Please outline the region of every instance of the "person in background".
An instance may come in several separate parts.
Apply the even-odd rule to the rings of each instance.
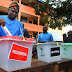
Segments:
[[[22,35],[23,31],[23,27],[21,22],[15,18],[18,16],[19,9],[19,5],[15,2],[12,2],[9,7],[8,10],[8,16],[2,15],[0,15],[0,23],[2,24],[3,22],[1,20],[2,18],[5,22],[5,25],[9,31],[13,36],[15,36],[24,37]]]
[[[24,30],[23,28],[24,36],[24,37],[29,38],[30,38],[30,36],[27,29],[25,27],[24,29],[24,24],[22,22],[23,26]]]
[[[40,34],[39,35],[37,39],[39,43],[40,42],[43,43],[49,41],[53,41],[53,37],[52,34],[51,34],[48,32],[46,31],[48,30],[47,26],[44,26],[43,28],[43,32]]]
[[[70,31],[72,30],[68,31],[67,35],[68,33],[68,37],[72,37],[72,31]]]
[[[24,31],[24,37],[29,38],[30,38],[30,36],[27,29],[24,28],[23,33]]]
[[[64,32],[63,37],[63,42],[67,42],[66,32],[65,34]]]
[[[37,46],[35,44],[37,43],[33,43],[32,53],[32,57],[34,57],[37,53]],[[33,39],[35,39],[36,40],[34,36]]]

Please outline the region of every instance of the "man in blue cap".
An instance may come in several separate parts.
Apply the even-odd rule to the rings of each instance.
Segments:
[[[9,7],[8,12],[8,16],[2,15],[0,15],[0,25],[4,22],[2,20],[6,21],[5,22],[5,25],[9,31],[13,36],[15,36],[24,37],[22,35],[23,31],[23,27],[21,22],[18,20],[16,18],[18,14],[19,10],[19,6],[16,2],[12,2]]]

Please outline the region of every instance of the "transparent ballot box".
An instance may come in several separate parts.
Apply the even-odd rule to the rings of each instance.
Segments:
[[[26,68],[31,67],[32,51],[32,46],[35,41],[34,39],[30,38],[25,38],[24,42],[22,37],[10,36],[2,36],[4,37],[0,37],[0,68],[1,68],[7,71],[13,71],[22,69]]]
[[[61,52],[60,54],[61,43],[55,42],[48,42],[44,43],[41,43],[37,44],[37,48],[38,60],[50,63],[50,62],[54,62],[62,60],[61,59]]]

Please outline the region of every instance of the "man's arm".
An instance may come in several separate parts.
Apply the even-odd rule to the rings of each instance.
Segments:
[[[53,37],[51,33],[51,41],[53,41]]]
[[[40,42],[40,34],[37,39],[37,42]]]
[[[0,27],[1,25],[1,18],[0,20]]]

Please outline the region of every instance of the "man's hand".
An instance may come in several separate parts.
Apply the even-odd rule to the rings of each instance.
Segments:
[[[2,25],[3,28],[5,26],[5,22],[4,19],[0,19],[0,27]]]

